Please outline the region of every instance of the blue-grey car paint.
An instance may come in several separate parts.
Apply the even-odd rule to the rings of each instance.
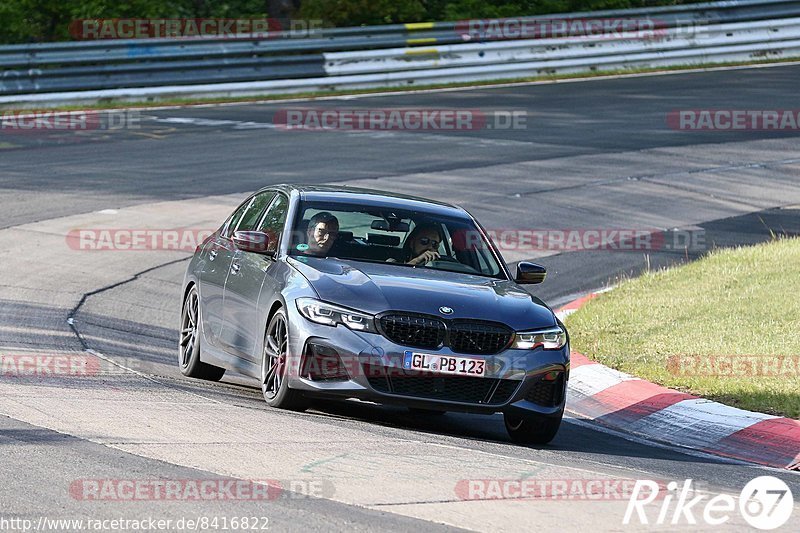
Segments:
[[[359,368],[360,362],[379,361],[385,366],[400,368],[400,356],[408,348],[394,343],[380,334],[353,331],[343,326],[332,327],[311,322],[299,313],[294,301],[303,297],[317,298],[372,314],[388,311],[407,311],[438,315],[439,306],[451,307],[454,313],[446,318],[473,318],[505,323],[517,331],[543,329],[560,323],[548,306],[515,283],[497,249],[491,248],[506,279],[502,279],[394,265],[308,257],[296,258],[288,254],[292,221],[296,219],[300,201],[339,201],[351,204],[366,203],[377,206],[390,205],[400,209],[432,210],[442,215],[470,217],[484,234],[482,227],[464,210],[444,204],[433,204],[424,200],[367,191],[285,186],[275,186],[258,192],[275,191],[289,198],[287,219],[275,257],[238,251],[232,253],[247,255],[248,273],[255,277],[240,288],[240,292],[250,291],[253,315],[247,318],[248,330],[236,345],[237,335],[226,336],[225,330],[237,327],[225,322],[219,334],[210,337],[204,313],[208,313],[210,291],[213,305],[219,305],[217,288],[202,279],[213,271],[209,255],[214,249],[234,250],[232,244],[221,236],[224,225],[202,245],[189,264],[184,281],[184,296],[191,285],[197,285],[201,300],[200,353],[204,362],[254,377],[260,377],[264,335],[268,321],[279,305],[287,314],[290,337],[288,382],[290,387],[316,394],[352,397],[380,402],[467,412],[524,411],[556,415],[564,406],[544,407],[524,400],[525,387],[520,387],[506,404],[488,406],[383,394],[372,389],[362,372],[343,382],[315,382],[299,377],[301,356],[308,340],[329,345],[338,351],[348,369]],[[487,377],[521,380],[553,370],[569,371],[569,348],[568,344],[560,350],[530,350],[507,349],[497,354],[483,357],[487,362]],[[456,356],[447,346],[421,352]],[[234,321],[242,314],[221,314]]]

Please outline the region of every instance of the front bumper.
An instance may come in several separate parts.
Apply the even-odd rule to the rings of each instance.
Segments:
[[[341,325],[334,327],[316,324],[307,320],[295,309],[290,309],[289,387],[304,391],[307,395],[358,399],[380,403],[432,409],[490,414],[496,412],[533,412],[543,415],[558,416],[564,407],[569,369],[569,345],[560,350],[522,350],[508,349],[494,355],[486,356],[455,353],[445,347],[437,350],[416,349],[396,344],[379,334],[355,332]],[[486,361],[485,377],[461,376],[403,370],[403,357],[406,350],[422,353],[482,359]],[[325,352],[324,371],[320,371],[318,352]],[[321,346],[326,349],[311,352],[309,345]],[[331,373],[331,363],[337,365]]]

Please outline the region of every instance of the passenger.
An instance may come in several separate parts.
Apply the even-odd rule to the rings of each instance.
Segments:
[[[416,226],[414,229],[407,237],[403,246],[403,251],[402,262],[411,265],[423,265],[431,261],[439,259],[440,255],[438,251],[440,243],[443,242],[443,237],[440,224],[426,223]],[[390,259],[389,262],[397,262]]]
[[[326,257],[336,241],[338,237],[339,227],[339,223],[337,218],[329,212],[319,212],[310,219],[307,230],[307,239],[308,249],[304,251],[304,254],[322,257]]]

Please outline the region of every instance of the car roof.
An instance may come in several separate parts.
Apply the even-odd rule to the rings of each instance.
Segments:
[[[468,217],[468,213],[462,208],[458,206],[425,198],[379,190],[346,186],[326,185],[313,185],[280,184],[267,187],[262,190],[280,190],[288,195],[296,191],[304,201],[322,201],[326,202],[356,204],[366,206],[385,207],[399,209],[408,209],[424,211],[433,214]]]

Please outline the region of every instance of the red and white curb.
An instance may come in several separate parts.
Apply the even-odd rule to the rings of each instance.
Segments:
[[[580,353],[572,351],[567,409],[573,413],[610,428],[632,434],[645,439],[772,467],[800,470],[800,421],[739,409],[663,387],[610,368],[589,359]],[[593,292],[564,306],[556,313],[562,320],[598,294]]]

